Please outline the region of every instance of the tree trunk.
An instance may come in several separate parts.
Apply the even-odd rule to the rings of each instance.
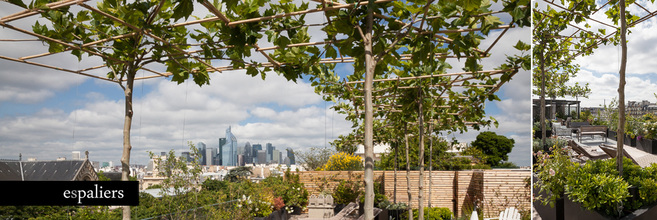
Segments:
[[[410,185],[410,161],[409,152],[408,133],[407,135],[405,131],[406,156],[406,177],[407,183],[408,205],[408,212],[409,220],[413,220],[413,215],[411,205],[412,201],[412,197]]]
[[[122,181],[129,181],[130,171],[130,152],[132,147],[131,144],[131,126],[133,114],[132,101],[133,96],[133,92],[134,80],[136,72],[131,68],[130,68],[127,74],[127,79],[126,84],[128,84],[124,87],[125,103],[125,114],[123,134],[123,148],[121,161],[122,169]],[[123,206],[123,219],[131,219],[131,213],[130,206]]]
[[[393,197],[393,203],[395,203],[397,202],[396,198],[397,192],[397,179],[398,161],[398,143],[394,143],[395,145],[395,157],[394,174],[394,180]]]
[[[429,160],[430,158],[429,165],[429,175],[428,202],[428,207],[431,208],[432,206],[431,199],[432,201],[432,189],[433,185],[432,176],[432,169],[433,145],[433,123],[429,125],[429,131],[430,145],[430,149]]]
[[[545,149],[546,134],[545,115],[545,68],[544,70],[545,60],[544,55],[545,49],[545,44],[541,39],[541,47],[542,49],[540,59],[541,82],[541,88],[540,86],[541,91],[540,100],[540,117],[541,135],[541,145],[544,149],[546,151],[549,149]]]
[[[418,205],[419,203],[418,210],[418,219],[424,220],[424,188],[423,190],[424,184],[424,132],[423,101],[423,97],[421,88],[422,82],[418,88],[418,93],[419,100],[418,104],[419,112],[418,116],[419,128],[419,170]]]
[[[369,4],[365,32],[365,38],[363,39],[365,58],[366,70],[366,74],[364,87],[365,105],[365,129],[364,133],[365,139],[364,145],[365,161],[364,182],[365,180],[365,201],[364,216],[366,220],[370,220],[374,218],[373,213],[374,194],[373,185],[373,112],[372,95],[373,79],[376,63],[372,53],[372,39],[373,17],[373,10],[371,5]]]
[[[625,99],[624,88],[626,83],[625,78],[625,74],[627,58],[626,31],[625,4],[625,0],[621,0],[620,3],[621,36],[621,61],[619,73],[620,75],[620,81],[618,90],[619,98],[619,119],[617,143],[617,168],[619,172],[619,176],[622,176],[623,170],[622,163],[623,165],[623,149],[624,145],[622,136],[623,136],[625,128],[624,124],[625,122]]]

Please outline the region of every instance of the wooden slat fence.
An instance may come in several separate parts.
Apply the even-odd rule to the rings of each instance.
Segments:
[[[475,202],[486,217],[497,217],[501,211],[508,207],[515,207],[521,210],[528,210],[531,204],[530,187],[526,186],[526,180],[531,174],[531,170],[471,170],[467,171],[433,171],[431,175],[432,181],[430,186],[429,171],[425,171],[425,197],[425,205],[429,206],[429,199],[432,207],[448,207],[456,217],[471,213]],[[411,203],[408,202],[406,171],[397,171],[395,185],[395,176],[394,171],[374,171],[374,180],[383,183],[382,191],[390,201],[403,202],[409,204],[414,208],[418,208],[418,199],[419,171],[411,171],[409,176],[411,183]],[[342,180],[352,179],[357,180],[362,180],[364,171],[300,171],[300,180],[311,194],[318,194],[323,190],[329,192]],[[429,198],[429,189],[432,189],[431,198]]]

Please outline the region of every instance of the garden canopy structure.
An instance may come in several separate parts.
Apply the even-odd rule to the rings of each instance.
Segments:
[[[206,0],[128,1],[105,0],[93,6],[87,0],[37,1],[27,4],[19,0],[9,0],[1,3],[15,8],[15,13],[1,16],[2,36],[13,36],[0,40],[4,43],[27,44],[44,43],[44,51],[17,56],[2,50],[1,59],[67,72],[118,83],[126,94],[126,117],[124,127],[124,147],[122,163],[126,180],[130,151],[130,127],[132,119],[132,87],[135,80],[163,77],[169,77],[179,83],[192,78],[200,86],[208,83],[209,73],[245,69],[247,74],[264,76],[272,70],[294,81],[306,74],[324,91],[354,90],[350,97],[338,97],[364,105],[364,121],[364,139],[366,162],[365,180],[366,184],[365,217],[371,219],[373,202],[372,179],[372,146],[373,102],[380,108],[387,104],[391,112],[411,106],[410,94],[422,89],[432,101],[430,106],[443,110],[432,111],[427,121],[441,122],[435,129],[462,130],[468,125],[491,124],[483,116],[483,100],[496,100],[495,91],[517,73],[520,68],[529,69],[529,55],[508,56],[506,63],[496,63],[493,70],[484,70],[480,64],[482,60],[491,57],[490,50],[503,39],[510,28],[530,26],[530,1],[513,1],[503,0],[492,4],[488,1],[400,1],[382,0],[360,1],[337,1],[315,0],[310,2],[270,1],[261,0],[247,1],[232,0],[211,2]],[[347,77],[348,82],[339,82],[331,73],[337,63],[354,63],[354,72]],[[76,64],[48,63],[47,58],[70,53],[79,59],[78,68],[71,68]],[[493,29],[501,31],[489,48],[480,48],[481,39],[487,38]],[[396,91],[375,94],[393,98],[372,100],[373,86],[379,90]],[[464,63],[463,71],[451,71],[450,61]],[[530,49],[526,44],[518,43],[516,48],[522,51]],[[309,33],[324,33],[323,40]],[[136,77],[137,70],[149,75]]]

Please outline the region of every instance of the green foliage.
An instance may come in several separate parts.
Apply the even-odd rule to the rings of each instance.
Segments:
[[[485,131],[487,132],[482,132],[477,136],[476,140],[471,143],[472,147],[481,150],[485,156],[485,163],[492,166],[497,166],[501,163],[499,162],[508,160],[508,155],[511,151],[514,146],[515,141],[504,136],[498,135],[494,132]]]
[[[453,215],[449,208],[439,207],[434,207],[430,208],[428,207],[424,207],[424,219],[429,220],[447,220],[452,219],[452,215]],[[408,213],[404,213],[403,217],[400,218],[404,219],[408,219]],[[417,220],[418,219],[418,215],[414,215],[412,219]],[[417,213],[419,209],[413,209],[413,212]]]
[[[335,204],[347,204],[351,202],[356,202],[358,197],[363,194],[363,185],[361,181],[348,179],[350,180],[341,180],[339,184],[335,188],[332,194]]]
[[[539,194],[542,193],[548,194],[546,198],[536,197],[537,200],[541,201],[544,205],[549,203],[553,207],[556,199],[562,198],[565,191],[565,187],[568,176],[572,175],[577,169],[575,164],[571,162],[566,150],[565,148],[551,147],[552,153],[550,154],[539,152],[535,155],[538,159],[537,164],[533,169],[536,174],[538,179],[534,187],[539,189]]]
[[[107,177],[102,173],[104,173],[103,171],[99,171],[97,174],[98,178],[98,181],[111,181],[111,179]]]
[[[206,179],[202,184],[202,188],[203,190],[214,191],[225,191],[228,187],[229,184],[225,181],[209,179]]]
[[[627,158],[623,158],[623,177],[618,176],[615,160],[592,160],[580,166],[570,161],[561,148],[555,148],[551,155],[539,154],[539,164],[534,169],[538,176],[538,180],[534,187],[539,188],[540,192],[548,194],[549,198],[537,198],[544,203],[553,204],[554,200],[564,193],[573,201],[581,203],[584,208],[597,211],[606,215],[614,217],[620,217],[639,208],[657,201],[657,165],[652,165],[643,169]],[[639,200],[629,200],[630,195],[628,189],[631,185],[638,188]]]
[[[0,218],[7,219],[23,219],[38,218],[45,219],[49,218],[53,219],[60,218],[68,218],[75,212],[79,209],[79,207],[73,206],[0,206]]]
[[[197,149],[192,142],[188,142],[190,149],[190,155],[194,156],[191,162],[186,162],[186,158],[177,157],[174,150],[170,150],[165,158],[155,156],[152,152],[148,152],[154,161],[160,175],[165,177],[161,185],[162,191],[160,192],[167,205],[170,218],[189,218],[185,210],[198,206],[197,187],[201,184],[200,177],[202,171],[198,162],[200,156]],[[175,195],[171,197],[167,192]]]
[[[148,189],[162,189],[162,185],[158,184],[154,184],[156,185],[152,185],[148,187],[146,188]]]
[[[567,187],[565,191],[569,194],[569,198],[574,199],[573,201],[581,203],[584,208],[591,210],[599,210],[607,215],[614,216],[618,216],[619,208],[629,195],[628,189],[630,185],[619,177],[606,173],[594,174],[581,172],[586,169],[580,169],[571,179]]]
[[[283,201],[286,206],[296,206],[303,207],[307,206],[309,193],[308,192],[300,181],[298,173],[292,173],[289,169],[285,171],[284,176],[275,176],[273,175],[266,178],[262,181],[262,185],[268,190],[273,192],[275,198],[278,197],[282,198]]]
[[[242,166],[231,169],[228,173],[224,178],[226,180],[232,182],[248,181],[248,177],[252,175],[253,174],[252,167],[251,167]]]
[[[316,170],[326,164],[329,159],[334,153],[334,151],[328,148],[321,148],[311,147],[309,150],[296,152],[295,156],[299,162],[298,163],[302,165],[305,170]]]
[[[505,161],[498,164],[498,165],[493,168],[519,168],[519,166],[518,166],[512,162],[509,162]]]
[[[428,169],[430,158],[434,170],[458,170],[481,169],[490,169],[490,166],[477,163],[478,162],[476,158],[481,158],[482,156],[481,152],[477,151],[469,150],[470,148],[464,149],[462,155],[472,155],[475,159],[459,157],[452,153],[444,152],[447,150],[449,143],[443,139],[437,139],[433,141],[433,154],[429,154],[430,150],[430,146],[429,143],[425,143],[425,169]],[[395,170],[395,160],[397,160],[398,170],[406,170],[405,148],[404,148],[396,143],[392,143],[390,152],[383,154],[380,162],[376,164],[376,168],[383,170]],[[417,170],[419,167],[418,152],[418,148],[414,147],[409,149],[410,164],[411,170]],[[417,139],[409,140],[411,146],[417,146]],[[395,157],[395,148],[397,148],[397,157]],[[474,161],[475,165],[471,165]]]

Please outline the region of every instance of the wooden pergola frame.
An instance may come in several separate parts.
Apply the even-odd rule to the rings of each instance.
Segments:
[[[34,59],[67,52],[73,49],[80,49],[105,59],[111,58],[85,48],[95,47],[100,44],[133,36],[137,33],[142,33],[156,40],[177,50],[179,54],[170,55],[182,55],[193,58],[207,66],[207,72],[220,72],[234,70],[233,65],[215,66],[205,62],[195,55],[203,50],[181,50],[178,46],[150,33],[150,32],[131,25],[124,21],[86,4],[87,0],[63,0],[45,5],[52,9],[73,6],[78,6],[93,13],[97,13],[113,20],[134,30],[134,32],[120,35],[80,45],[51,38],[36,33],[32,31],[16,27],[9,23],[40,14],[41,10],[25,10],[0,18],[0,26],[18,32],[35,37],[35,39],[0,39],[1,42],[48,41],[61,44],[67,47],[63,52],[55,53],[49,52],[19,57],[11,57],[0,54],[0,59],[61,71],[77,74],[93,78],[114,82],[118,82],[117,79],[112,79],[99,75],[95,75],[89,71],[108,67],[104,64],[98,66],[76,69],[65,68],[32,61]],[[369,1],[362,1],[358,3],[345,4],[334,2],[327,2],[323,0],[311,0],[321,4],[323,8],[312,9],[270,16],[235,21],[231,21],[216,7],[207,0],[201,4],[216,16],[207,18],[173,24],[172,27],[188,26],[208,22],[222,21],[230,26],[292,16],[349,8],[359,5],[365,5]],[[261,67],[272,67],[286,64],[274,61],[266,52],[278,49],[278,46],[262,47],[251,45],[255,48],[255,52],[259,53],[269,61],[260,63]],[[450,43],[454,40],[442,35],[447,33],[468,32],[480,31],[480,28],[461,28],[463,29],[433,31],[436,41]],[[502,25],[494,29],[504,30],[486,50],[474,49],[482,57],[489,57],[489,52],[513,25]],[[171,72],[161,72],[145,66],[140,68],[150,74],[134,79],[138,80],[172,76]],[[329,41],[297,43],[287,45],[287,48],[321,45],[332,45],[340,40],[334,39]],[[350,57],[343,57],[341,53],[339,58],[327,58],[321,59],[320,63],[350,63],[355,61]],[[457,58],[457,55],[439,54],[435,58]],[[502,10],[478,15],[482,16],[503,13]],[[376,18],[389,19],[386,15],[375,14]],[[410,60],[412,55],[402,55],[402,60]],[[430,33],[414,26],[414,30],[423,33]],[[413,25],[398,20],[394,20],[401,25]],[[385,3],[393,0],[378,0],[374,3]],[[323,24],[332,23],[326,15],[328,22]],[[425,20],[435,19],[435,17],[429,17]],[[246,64],[247,67],[254,64]],[[122,61],[112,60],[118,62]]]

